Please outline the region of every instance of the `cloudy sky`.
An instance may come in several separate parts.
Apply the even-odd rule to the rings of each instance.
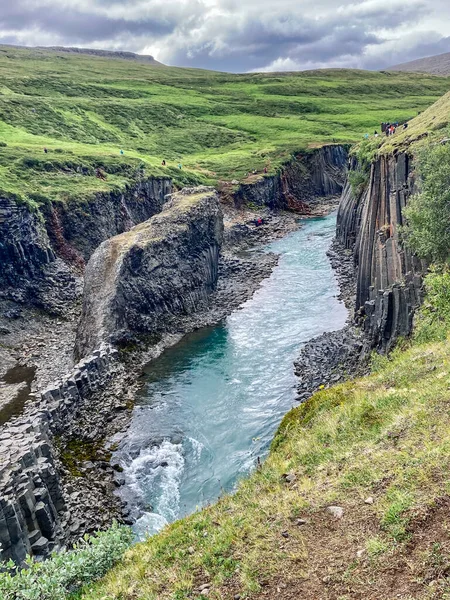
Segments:
[[[450,0],[54,0],[0,0],[0,42],[24,45],[59,45],[127,50],[151,55],[167,64],[237,72],[254,71],[294,70],[326,67],[350,67],[376,69],[424,56],[450,51]]]

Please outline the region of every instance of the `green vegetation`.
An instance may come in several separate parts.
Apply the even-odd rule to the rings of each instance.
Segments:
[[[59,452],[60,459],[64,467],[69,471],[72,476],[77,477],[83,476],[80,470],[81,463],[88,461],[98,461],[100,460],[109,461],[111,457],[111,453],[105,451],[101,442],[92,442],[79,439],[74,439],[64,442],[58,436],[55,440],[55,445]]]
[[[51,558],[44,562],[37,563],[31,559],[27,559],[27,568],[19,571],[12,562],[8,563],[9,571],[0,573],[0,599],[5,600],[64,600],[72,592],[86,582],[94,581],[103,575],[122,555],[131,542],[132,536],[130,529],[115,524],[106,532],[98,533],[92,536],[87,536],[75,546],[73,550],[53,554]]]
[[[411,146],[420,147],[420,143],[424,140],[438,141],[446,137],[448,133],[447,129],[450,121],[450,93],[447,93],[436,101],[434,104],[421,113],[411,122],[406,130],[401,128],[392,136],[381,139],[382,145],[380,151],[383,154],[390,154],[396,151],[405,149]]]
[[[385,120],[405,120],[423,110],[449,89],[449,79],[425,75],[382,73],[345,70],[236,75],[198,70],[173,68],[136,62],[46,51],[0,47],[0,192],[37,205],[47,201],[83,200],[96,192],[120,188],[144,176],[171,176],[177,185],[244,179],[249,171],[275,170],[293,154],[324,143],[359,141],[365,133],[371,133]],[[108,174],[106,182],[94,176],[98,166]]]
[[[253,476],[241,483],[236,494],[224,497],[215,505],[165,528],[160,534],[130,549],[120,563],[98,584],[86,586],[78,598],[85,600],[118,600],[203,598],[199,586],[209,583],[209,598],[276,596],[281,584],[301,597],[333,597],[345,599],[356,597],[393,599],[392,590],[402,589],[403,597],[424,600],[450,598],[450,550],[448,542],[450,451],[450,420],[448,409],[450,398],[450,274],[434,272],[427,277],[428,300],[420,314],[415,338],[386,357],[375,357],[371,376],[317,392],[311,399],[286,415],[274,440],[269,458]],[[336,504],[345,510],[342,520],[332,518],[326,507]]]
[[[450,272],[446,266],[443,271],[433,268],[427,276],[425,280],[426,299],[416,319],[414,334],[414,338],[416,342],[423,343],[434,341],[445,341],[448,331],[450,331]]]
[[[420,147],[415,156],[416,170],[420,177],[420,191],[411,198],[404,212],[407,224],[402,230],[407,242],[420,257],[440,263],[447,261],[450,257],[450,146],[430,141]]]

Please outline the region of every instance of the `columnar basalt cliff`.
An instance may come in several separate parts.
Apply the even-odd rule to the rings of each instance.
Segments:
[[[75,426],[78,413],[97,391],[103,389],[120,367],[117,361],[117,351],[105,346],[76,366],[74,370],[52,386],[41,393],[24,416],[17,417],[2,428],[0,441],[0,558],[6,560],[11,558],[19,565],[28,554],[45,556],[53,549],[61,545],[67,537],[68,518],[65,514],[66,504],[62,485],[58,470],[54,441],[55,437],[68,432]]]
[[[76,350],[78,356],[84,356],[97,348],[101,342],[126,343],[134,340],[133,336],[152,335],[164,332],[174,318],[191,313],[200,308],[217,284],[219,254],[223,232],[223,218],[217,192],[212,188],[186,188],[180,192],[171,196],[161,213],[126,233],[117,236],[103,243],[92,256],[86,268],[83,312],[77,335]]]
[[[421,303],[421,275],[424,265],[405,248],[399,236],[399,229],[403,223],[402,211],[415,188],[414,173],[411,157],[404,151],[395,155],[379,156],[372,165],[368,184],[362,193],[354,193],[348,182],[345,187],[340,204],[337,222],[337,239],[347,248],[353,248],[357,283],[355,308],[357,319],[361,321],[372,345],[383,351],[387,351],[399,336],[406,336],[411,332],[414,309]],[[357,168],[354,160],[351,168]]]
[[[63,312],[65,304],[74,300],[80,290],[76,280],[86,261],[101,242],[146,220],[161,210],[166,195],[172,192],[171,179],[151,178],[137,183],[124,191],[98,194],[84,204],[70,202],[66,205],[49,204],[38,209],[33,209],[10,198],[0,198],[0,285],[1,295],[19,302],[36,305],[55,313]]]
[[[40,307],[46,307],[55,312],[63,302],[75,295],[75,281],[69,269],[63,261],[59,259],[50,244],[42,216],[39,212],[8,198],[0,198],[0,295],[21,302],[34,304]]]
[[[275,175],[266,175],[255,181],[241,184],[235,194],[236,205],[251,204],[258,206],[267,206],[272,209],[297,210],[304,210],[308,205],[316,204],[325,198],[335,196],[341,193],[345,182],[346,165],[348,156],[347,147],[339,145],[327,145],[315,150],[298,154]]]

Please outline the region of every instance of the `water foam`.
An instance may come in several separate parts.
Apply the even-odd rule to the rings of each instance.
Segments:
[[[168,522],[174,521],[178,517],[180,502],[180,484],[185,462],[182,445],[173,443],[166,438],[160,445],[141,449],[140,453],[125,470],[126,478],[131,489],[147,506],[151,502],[151,510],[145,513],[135,525],[140,531],[149,529],[149,533],[159,530]]]

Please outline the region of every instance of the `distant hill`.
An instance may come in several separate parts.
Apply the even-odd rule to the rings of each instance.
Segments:
[[[150,55],[142,55],[131,52],[121,51],[112,51],[97,49],[71,47],[53,46],[50,47],[38,46],[33,48],[26,48],[29,50],[34,50],[53,51],[56,53],[79,54],[94,56],[105,58],[121,59],[142,62],[148,64],[159,65],[163,64],[154,59],[154,57]],[[25,49],[26,47],[16,46],[16,47]],[[0,48],[4,45],[0,44]]]
[[[0,45],[0,197],[13,196],[34,205],[90,198],[100,192],[122,189],[135,181],[144,168],[147,176],[170,176],[178,187],[244,180],[251,171],[275,173],[295,153],[326,143],[350,143],[359,141],[386,121],[403,122],[424,110],[450,89],[448,78],[410,73],[385,73],[355,70],[322,70],[291,73],[258,73],[234,74],[164,66],[150,58],[129,53],[98,50],[24,48]],[[95,174],[99,165],[107,174],[106,181]]]
[[[423,58],[389,67],[388,71],[399,71],[408,72],[427,73],[444,76],[450,75],[450,52]]]

